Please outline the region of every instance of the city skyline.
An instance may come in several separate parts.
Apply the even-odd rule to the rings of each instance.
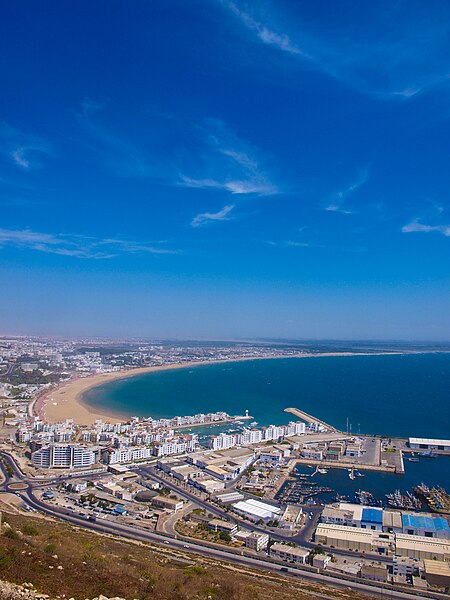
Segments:
[[[72,12],[70,3],[52,2],[44,7],[25,2],[6,6],[0,38],[4,60],[0,70],[4,93],[0,99],[0,202],[3,217],[0,228],[1,334],[212,339],[264,338],[450,340],[450,336],[448,120],[449,75],[447,62],[450,7],[445,2],[381,4],[343,2],[325,12],[305,2],[172,1],[163,3],[96,3],[87,11]]]

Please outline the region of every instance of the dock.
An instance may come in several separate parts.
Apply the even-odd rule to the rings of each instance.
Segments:
[[[340,433],[338,429],[319,419],[307,413],[296,408],[285,408],[284,412],[290,413],[296,416],[303,421],[310,423],[317,423],[321,425],[329,431]]]

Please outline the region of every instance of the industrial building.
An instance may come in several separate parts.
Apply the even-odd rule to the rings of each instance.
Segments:
[[[450,561],[450,541],[443,539],[400,533],[391,533],[332,524],[320,523],[316,529],[315,538],[316,543],[326,546],[344,549],[362,553],[396,554],[400,556],[407,556],[421,560],[426,559]]]
[[[449,540],[450,538],[450,528],[447,520],[442,517],[422,515],[418,514],[402,513],[402,523],[403,533],[412,535],[444,539]]]
[[[450,540],[450,526],[445,518],[431,513],[413,513],[406,511],[387,510],[377,507],[367,507],[359,504],[341,503],[324,507],[321,517],[321,522],[323,523],[381,531],[389,533],[398,533]]]
[[[315,538],[316,543],[332,547],[355,551],[361,553],[395,554],[395,534],[387,533],[355,527],[320,523],[316,529]]]
[[[421,438],[409,437],[408,444],[411,449],[423,450],[440,451],[450,452],[450,440],[437,439]]]
[[[441,588],[450,588],[450,563],[446,563],[430,560],[424,560],[424,571],[426,580],[429,585]]]
[[[254,521],[260,521],[258,520],[268,521],[280,518],[281,508],[253,499],[248,499],[246,500],[239,501],[233,505],[233,510]]]

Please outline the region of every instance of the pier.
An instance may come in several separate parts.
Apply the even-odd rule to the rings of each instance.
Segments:
[[[340,431],[338,429],[319,419],[307,413],[296,408],[285,408],[284,412],[290,413],[296,416],[300,419],[308,423],[317,423],[321,425],[329,431],[336,432],[338,433]]]

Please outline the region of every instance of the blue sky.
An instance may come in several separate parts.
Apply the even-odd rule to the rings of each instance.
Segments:
[[[0,29],[0,206],[0,333],[215,338],[271,337],[448,340],[450,336],[450,178],[449,161],[450,108],[450,4],[445,1],[361,1],[326,3],[279,0],[200,0],[57,2],[18,1],[4,5]]]

